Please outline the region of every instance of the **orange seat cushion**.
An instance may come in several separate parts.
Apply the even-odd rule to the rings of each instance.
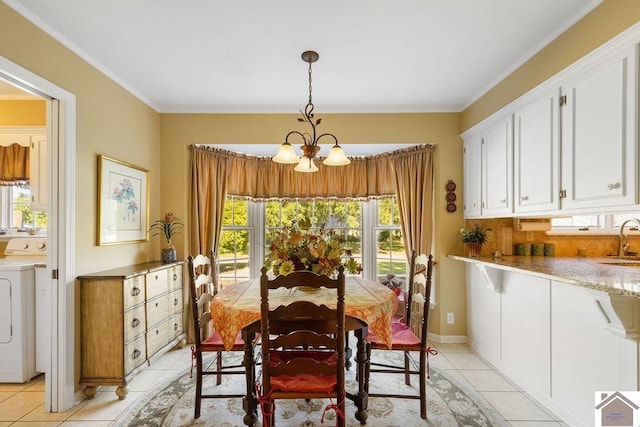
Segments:
[[[272,376],[270,381],[271,389],[275,391],[292,392],[309,392],[328,393],[334,391],[337,385],[337,379],[336,375],[324,375],[302,374],[297,374],[295,375],[290,375]]]
[[[421,341],[411,330],[406,324],[397,322],[392,322],[392,346],[396,345],[401,346],[420,346]],[[369,332],[366,339],[369,343],[384,345],[374,333]]]
[[[224,345],[220,336],[216,331],[214,334],[202,342],[201,346],[204,351],[217,351],[221,348],[224,351]],[[244,342],[241,332],[239,332],[236,337],[234,343],[234,347],[240,347],[244,348]]]

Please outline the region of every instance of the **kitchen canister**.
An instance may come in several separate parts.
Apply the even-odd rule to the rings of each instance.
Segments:
[[[536,256],[544,256],[544,244],[532,244],[531,247],[531,255]]]
[[[531,244],[517,244],[516,247],[516,254],[520,256],[530,256],[531,254]]]
[[[544,256],[551,256],[551,257],[555,256],[555,244],[551,244],[545,243],[544,246]]]

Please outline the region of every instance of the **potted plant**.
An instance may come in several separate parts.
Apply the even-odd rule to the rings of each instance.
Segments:
[[[470,257],[479,257],[483,245],[487,240],[487,229],[483,226],[476,223],[472,228],[463,228],[460,230],[462,238],[462,241],[465,245],[467,252]]]
[[[152,236],[159,235],[163,236],[166,242],[167,246],[162,249],[161,257],[163,263],[168,263],[175,262],[177,257],[176,250],[171,241],[173,235],[179,232],[183,225],[177,217],[175,217],[173,213],[169,212],[164,217],[162,220],[158,220],[153,223],[148,231]]]

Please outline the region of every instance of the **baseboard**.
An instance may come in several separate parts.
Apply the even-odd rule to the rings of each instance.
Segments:
[[[428,340],[438,343],[453,343],[451,344],[460,343],[467,343],[467,339],[466,335],[441,335],[432,333],[428,333]]]

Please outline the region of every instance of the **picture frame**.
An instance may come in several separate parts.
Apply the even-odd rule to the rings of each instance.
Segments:
[[[98,198],[97,221],[97,242],[98,246],[148,241],[149,215],[149,187],[148,170],[131,164],[102,155],[98,155]]]

